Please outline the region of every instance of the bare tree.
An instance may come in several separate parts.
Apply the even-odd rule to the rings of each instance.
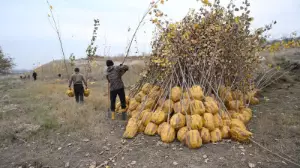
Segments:
[[[51,6],[48,0],[46,0],[47,3],[49,7],[50,11],[51,14],[48,14],[48,17],[51,17],[53,22],[53,23],[52,25],[49,19],[49,21],[56,33],[59,41],[60,43],[60,48],[62,53],[63,59],[64,64],[66,73],[69,79],[69,77],[70,77],[67,64],[66,59],[65,52],[63,46],[61,35],[59,28],[59,27],[58,23],[54,17],[53,10],[52,4]]]

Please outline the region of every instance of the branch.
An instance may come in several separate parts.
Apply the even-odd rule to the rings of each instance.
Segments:
[[[54,29],[57,35],[58,39],[60,43],[60,47],[63,57],[64,64],[66,69],[66,72],[69,79],[70,76],[68,71],[67,62],[66,64],[66,59],[64,50],[61,38],[61,36],[58,25],[55,19],[53,14],[52,7],[49,2],[50,1],[46,0],[47,3],[50,9],[51,15],[51,17],[54,23]]]

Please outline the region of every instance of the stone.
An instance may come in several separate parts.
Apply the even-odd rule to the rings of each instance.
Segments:
[[[90,164],[89,168],[96,168],[96,162],[94,161]]]
[[[105,146],[102,148],[107,151],[111,150],[110,149],[109,147]]]
[[[163,142],[159,141],[157,141],[156,146],[159,146],[163,144]]]
[[[248,164],[249,168],[255,168],[256,165],[254,163],[250,163],[250,161]]]
[[[89,142],[90,140],[86,138],[85,138],[81,141],[85,142]]]
[[[122,139],[121,142],[123,145],[127,143],[128,142],[124,139]]]
[[[70,163],[68,162],[65,163],[65,168],[66,168],[70,167]]]

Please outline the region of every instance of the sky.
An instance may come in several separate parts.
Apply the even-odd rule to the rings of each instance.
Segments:
[[[98,32],[98,38],[96,43],[99,47],[97,52],[98,56],[107,53],[111,56],[124,54],[129,41],[132,36],[133,32],[152,0],[68,0],[48,0],[53,7],[54,15],[58,20],[63,44],[67,59],[72,52],[77,58],[86,56],[85,51],[91,39],[93,30],[93,20],[97,18],[100,20],[100,26]],[[42,64],[62,58],[59,42],[48,18],[49,8],[45,0],[0,0],[0,45],[3,51],[15,59],[16,69],[33,69],[38,63]],[[279,38],[290,34],[295,31],[300,32],[300,0],[249,0],[251,4],[251,14],[254,18],[252,27],[257,28],[269,23],[274,19],[278,22],[270,32],[269,32],[273,38]],[[191,8],[197,9],[201,7],[201,3],[194,0],[168,0],[160,9],[167,14],[169,18],[175,21],[181,20]],[[137,37],[137,43],[133,44],[131,52],[135,53],[138,47],[139,53],[151,51],[151,41],[154,28],[150,21],[150,16],[146,16],[145,23],[139,30]],[[226,5],[229,0],[221,0],[222,4]],[[239,4],[242,0],[234,0]],[[132,30],[128,31],[129,26]]]

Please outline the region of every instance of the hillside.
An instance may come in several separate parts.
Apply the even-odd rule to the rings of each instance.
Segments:
[[[45,79],[55,79],[57,78],[59,73],[61,73],[63,78],[65,79],[67,78],[67,74],[65,70],[65,66],[63,61],[61,60],[56,60],[43,65],[36,69],[37,72],[40,78]],[[126,60],[125,64],[129,66],[129,72],[125,74],[123,78],[125,83],[125,84],[130,85],[134,83],[133,81],[136,81],[139,77],[139,75],[142,71],[145,66],[145,60],[148,61],[142,57],[128,57]],[[125,58],[121,57],[114,57],[110,58],[98,57],[96,58],[95,58],[92,64],[92,72],[89,76],[89,80],[92,81],[96,81],[103,80],[104,78],[104,72],[106,69],[106,61],[107,59],[111,59],[114,61],[115,65],[119,65],[123,60]],[[85,75],[85,66],[87,65],[87,61],[84,59],[79,59],[75,61],[75,66],[72,67],[69,62],[67,62],[67,66],[69,74],[73,73],[73,69],[76,67],[80,68],[81,72]]]

